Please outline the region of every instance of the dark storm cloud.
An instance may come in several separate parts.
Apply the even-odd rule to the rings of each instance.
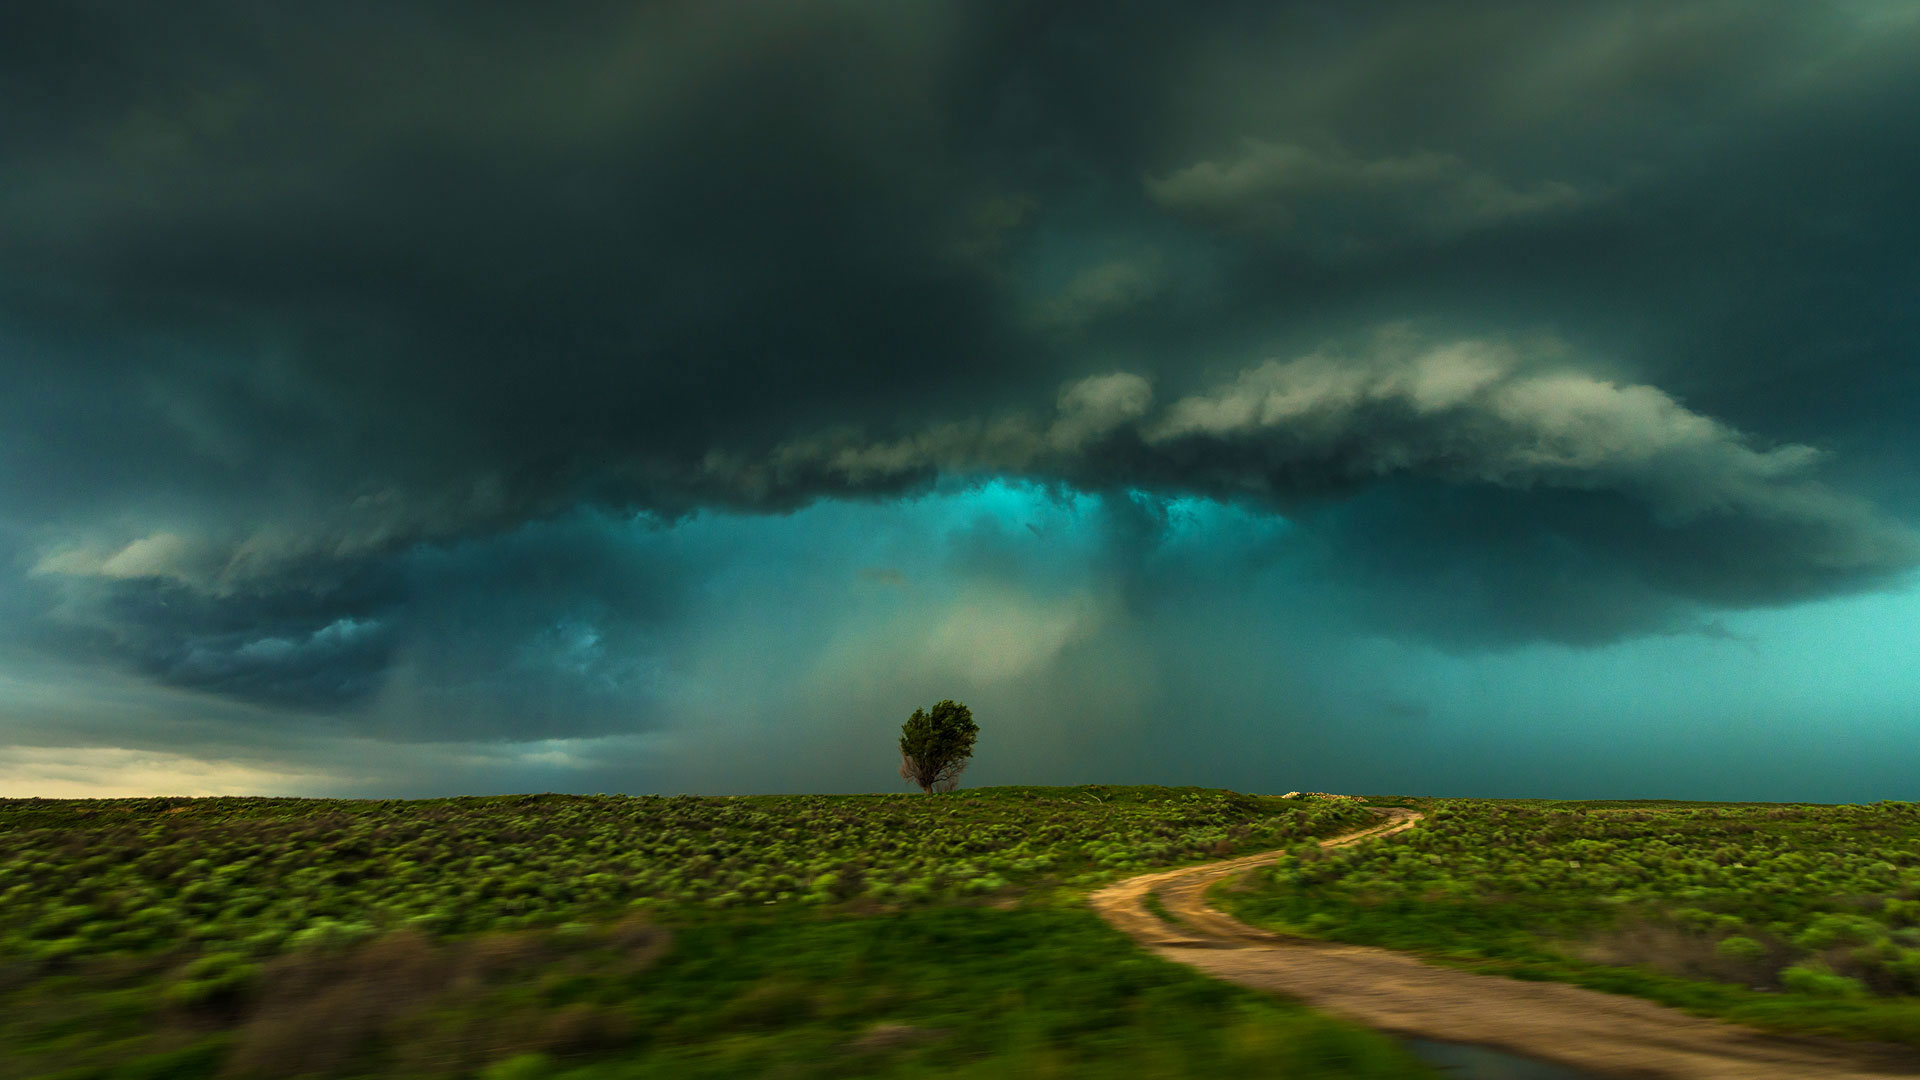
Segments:
[[[978,238],[971,215],[993,194],[941,149],[950,18],[928,5],[906,19],[875,10],[715,6],[608,10],[533,24],[499,15],[343,9],[318,20],[244,7],[162,17],[105,11],[60,28],[22,25],[8,39],[34,63],[7,66],[36,110],[14,109],[4,221],[14,259],[4,275],[14,322],[41,361],[87,377],[88,401],[56,379],[23,405],[62,410],[83,427],[130,421],[124,440],[150,459],[171,442],[187,485],[246,484],[239,513],[253,514],[277,486],[320,497],[328,513],[290,522],[290,535],[331,528],[323,552],[455,534],[561,508],[608,459],[699,457],[706,439],[757,440],[766,425],[896,403],[874,377],[895,373],[924,393],[974,386],[999,355],[986,289],[953,248]],[[22,439],[17,450],[50,487],[75,471],[90,487],[141,488],[144,463],[81,452],[94,433],[69,427]],[[183,29],[205,23],[216,29],[204,43]]]
[[[846,436],[787,444],[762,462],[716,470],[754,494],[833,485],[887,491],[906,477],[975,473],[1061,477],[1090,490],[1138,487],[1264,504],[1321,529],[1334,570],[1386,569],[1381,586],[1396,598],[1406,594],[1405,577],[1477,581],[1473,599],[1431,625],[1440,637],[1540,637],[1590,643],[1673,625],[1683,602],[1733,608],[1782,603],[1888,582],[1920,561],[1920,535],[1866,503],[1821,485],[1812,475],[1821,454],[1804,444],[1758,448],[1742,433],[1689,410],[1655,388],[1603,380],[1581,372],[1556,341],[1425,343],[1398,327],[1351,352],[1327,351],[1253,367],[1222,384],[1156,407],[1148,380],[1126,373],[1093,377],[1065,387],[1050,422],[1019,418],[943,425],[905,439],[873,443]],[[1456,488],[1440,506],[1422,510],[1419,488],[1373,510],[1330,511],[1309,501],[1410,477]],[[1484,488],[1529,493],[1524,500],[1483,498]],[[1429,555],[1409,562],[1408,539]]]
[[[252,701],[329,709],[360,703],[377,689],[393,655],[393,624],[405,595],[401,583],[388,567],[374,565],[343,576],[324,590],[303,589],[299,583],[258,588],[243,594],[213,595],[172,578],[145,576],[35,575],[12,605],[24,615],[8,635],[77,659],[126,662],[135,670],[166,683]]]
[[[336,707],[370,700],[396,670],[415,702],[466,700],[494,684],[496,733],[571,678],[605,699],[559,699],[612,725],[646,673],[612,668],[692,607],[659,570],[611,553],[622,543],[695,579],[718,564],[588,528],[543,530],[583,504],[672,518],[712,507],[785,512],[820,498],[901,496],[958,474],[1241,500],[1298,518],[1306,546],[1382,625],[1457,642],[1600,641],[1697,625],[1704,610],[1785,603],[1890,582],[1916,562],[1909,504],[1877,509],[1868,496],[1903,489],[1874,465],[1920,405],[1915,376],[1920,97],[1910,64],[1920,30],[1909,4],[1270,5],[779,4],[736,2],[543,9],[485,5],[13,5],[0,14],[0,455],[18,554],[11,590],[57,649],[119,659],[157,679],[253,700]],[[1410,319],[1426,329],[1421,344],[1374,348],[1375,329]]]
[[[594,513],[578,513],[521,527],[511,532],[413,552],[398,561],[412,599],[395,627],[406,643],[398,650],[389,700],[368,722],[387,738],[421,741],[485,738],[581,737],[645,729],[658,723],[657,683],[669,660],[662,634],[692,615],[693,595],[730,552],[687,550],[672,534],[647,521],[614,521]]]
[[[1149,196],[1169,210],[1212,225],[1267,234],[1284,243],[1304,241],[1334,256],[1366,253],[1370,246],[1401,240],[1440,240],[1567,212],[1605,196],[1603,192],[1585,192],[1567,182],[1550,182],[1520,190],[1452,155],[1423,152],[1404,157],[1362,160],[1339,148],[1327,150],[1249,139],[1236,156],[1226,162],[1202,161],[1165,178],[1148,181]]]
[[[255,703],[330,712],[335,730],[417,740],[562,734],[574,738],[647,725],[657,629],[689,615],[688,593],[733,552],[688,550],[656,523],[576,513],[499,533],[375,558],[340,559],[324,582],[288,566],[283,573],[223,588],[119,568],[126,576],[37,572],[11,606],[22,616],[9,637],[74,658],[124,663],[166,684]],[[404,699],[382,712],[357,712],[388,691]]]

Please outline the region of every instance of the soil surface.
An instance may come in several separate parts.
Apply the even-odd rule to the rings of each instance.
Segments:
[[[1382,949],[1285,937],[1245,925],[1206,905],[1206,892],[1211,886],[1284,854],[1278,851],[1126,879],[1095,894],[1090,901],[1102,917],[1152,951],[1222,979],[1282,995],[1395,1035],[1488,1046],[1525,1057],[1554,1062],[1601,1076],[1690,1080],[1885,1080],[1920,1076],[1920,1052],[1910,1048],[1788,1037],[1699,1017],[1643,1000],[1564,984],[1515,980],[1434,966]],[[1423,815],[1406,808],[1375,808],[1385,820],[1368,829],[1323,841],[1323,848],[1348,845],[1412,828]],[[1144,907],[1147,896],[1155,894],[1179,925],[1170,924]]]

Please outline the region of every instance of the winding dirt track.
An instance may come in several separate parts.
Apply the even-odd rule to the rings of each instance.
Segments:
[[[1920,1076],[1920,1054],[1908,1048],[1870,1046],[1784,1037],[1687,1014],[1643,1000],[1563,984],[1521,981],[1438,967],[1383,949],[1288,938],[1249,927],[1207,906],[1204,895],[1212,885],[1282,855],[1277,851],[1127,879],[1094,894],[1090,901],[1103,918],[1158,954],[1219,978],[1282,995],[1395,1035],[1483,1045],[1605,1076],[1683,1080],[1883,1080]],[[1410,809],[1375,809],[1388,819],[1373,827],[1322,842],[1323,847],[1342,846],[1410,829],[1424,816]],[[1170,925],[1142,906],[1151,893],[1181,925]]]

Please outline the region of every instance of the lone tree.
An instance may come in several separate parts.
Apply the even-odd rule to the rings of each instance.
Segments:
[[[978,729],[967,706],[951,700],[941,700],[929,710],[916,709],[903,726],[899,744],[901,755],[900,777],[918,785],[924,793],[947,793],[955,789],[970,759]]]

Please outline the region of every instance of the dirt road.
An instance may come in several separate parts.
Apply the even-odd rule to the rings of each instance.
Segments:
[[[1154,952],[1228,981],[1278,994],[1396,1035],[1482,1045],[1606,1076],[1684,1080],[1887,1080],[1920,1076],[1920,1051],[1785,1037],[1693,1016],[1643,1000],[1563,984],[1520,981],[1437,967],[1383,949],[1283,938],[1245,925],[1207,906],[1204,895],[1212,885],[1281,855],[1270,852],[1221,862],[1134,877],[1096,893],[1090,900],[1101,916]],[[1371,828],[1325,841],[1323,847],[1344,846],[1412,828],[1423,815],[1398,808],[1375,810],[1386,819]],[[1172,926],[1142,906],[1151,893],[1180,923]]]

